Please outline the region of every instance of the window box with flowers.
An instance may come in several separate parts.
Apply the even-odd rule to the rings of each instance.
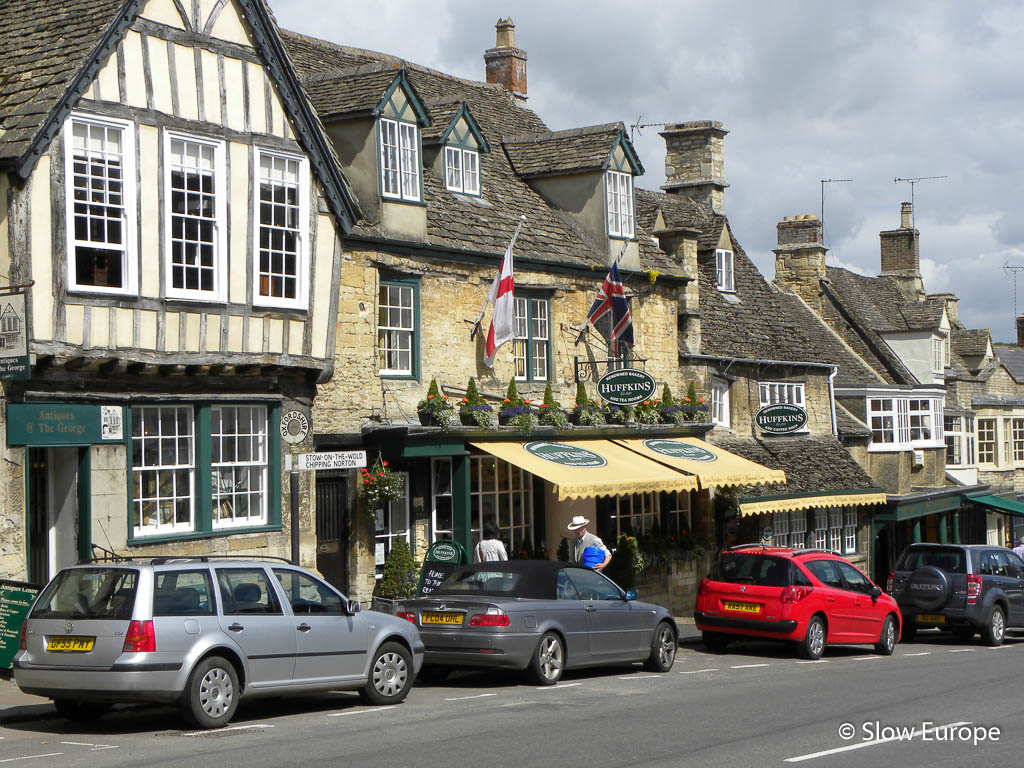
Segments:
[[[558,401],[554,400],[552,388],[549,383],[545,388],[544,398],[543,402],[539,407],[538,413],[539,423],[544,426],[550,426],[560,430],[568,428],[569,416]]]
[[[441,395],[436,380],[432,378],[426,397],[417,404],[417,414],[422,426],[438,426],[445,430],[455,425],[457,420],[454,407],[449,401],[447,395]]]
[[[705,398],[699,397],[696,393],[694,383],[690,382],[686,396],[681,399],[674,398],[668,386],[665,386],[659,407],[659,412],[661,423],[677,425],[699,422],[706,422],[710,420],[709,409],[705,402]]]
[[[653,399],[645,400],[634,407],[634,417],[637,422],[642,425],[654,425],[660,423],[660,399],[654,397]]]
[[[537,422],[537,415],[529,400],[520,398],[513,378],[509,384],[506,396],[502,402],[498,414],[500,426],[513,426],[527,432],[531,431]]]
[[[573,424],[579,426],[597,426],[606,424],[604,409],[598,404],[588,398],[583,382],[579,382],[577,386],[576,401],[573,406],[570,418]]]
[[[485,428],[492,427],[494,420],[494,409],[479,395],[474,378],[470,378],[465,397],[461,401],[459,409],[459,417],[463,426]]]

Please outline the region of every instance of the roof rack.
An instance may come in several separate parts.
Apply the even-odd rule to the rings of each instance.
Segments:
[[[792,554],[797,555],[815,553],[824,553],[839,556],[841,555],[838,551],[821,548],[806,548],[802,549],[796,550]]]
[[[763,543],[764,542],[757,542],[753,543],[747,543],[728,547],[726,551],[731,551],[743,549],[765,549],[769,548],[774,549],[786,548]]]
[[[272,560],[292,564],[290,559],[282,557],[265,555],[223,554],[190,556],[175,556],[171,555],[147,557],[118,556],[116,560],[101,557],[80,561],[80,564],[105,563],[147,563],[153,565],[160,565],[171,563],[206,562],[232,559],[249,561]]]

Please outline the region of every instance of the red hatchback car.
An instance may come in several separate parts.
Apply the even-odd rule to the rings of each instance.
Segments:
[[[730,640],[740,637],[772,638],[795,642],[804,659],[819,659],[828,644],[873,644],[877,653],[891,655],[901,630],[902,617],[897,603],[854,566],[834,552],[818,549],[794,549],[748,545],[729,549],[722,553],[708,577],[700,581],[694,617],[709,650],[723,650]]]

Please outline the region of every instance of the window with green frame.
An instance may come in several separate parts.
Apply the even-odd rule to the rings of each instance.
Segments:
[[[419,280],[387,276],[381,276],[379,285],[377,341],[379,368],[379,376],[414,378],[418,376],[419,312]]]
[[[420,120],[424,118],[422,111],[414,97],[410,96],[402,85],[404,78],[400,75],[393,83],[388,94],[380,105],[378,127],[381,193],[384,198],[403,201],[418,202],[422,200]]]
[[[280,437],[274,425],[280,421],[280,406],[245,403],[154,403],[131,407],[132,538],[182,537],[280,525]]]
[[[515,380],[523,381],[550,381],[550,303],[547,297],[516,295],[515,300],[515,334],[513,340],[513,359]]]

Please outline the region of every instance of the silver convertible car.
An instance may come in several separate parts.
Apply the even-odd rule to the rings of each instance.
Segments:
[[[228,723],[241,699],[329,690],[357,690],[366,701],[375,704],[396,704],[406,697],[423,658],[423,644],[415,628],[393,616],[367,611],[306,570],[286,563],[201,557],[82,565],[60,571],[36,600],[22,631],[21,649],[14,659],[14,678],[24,692],[52,698],[60,715],[79,722],[97,718],[114,702],[147,701],[178,703],[187,719],[201,728],[219,727]]]
[[[566,669],[642,661],[652,671],[667,672],[673,665],[677,648],[677,629],[671,614],[663,607],[636,601],[636,590],[624,591],[605,576],[586,567],[546,561],[507,561],[482,563],[457,569],[429,596],[404,601],[396,607],[396,615],[418,626],[426,648],[422,679],[438,682],[455,667],[476,667],[524,670],[539,685],[555,685]]]

